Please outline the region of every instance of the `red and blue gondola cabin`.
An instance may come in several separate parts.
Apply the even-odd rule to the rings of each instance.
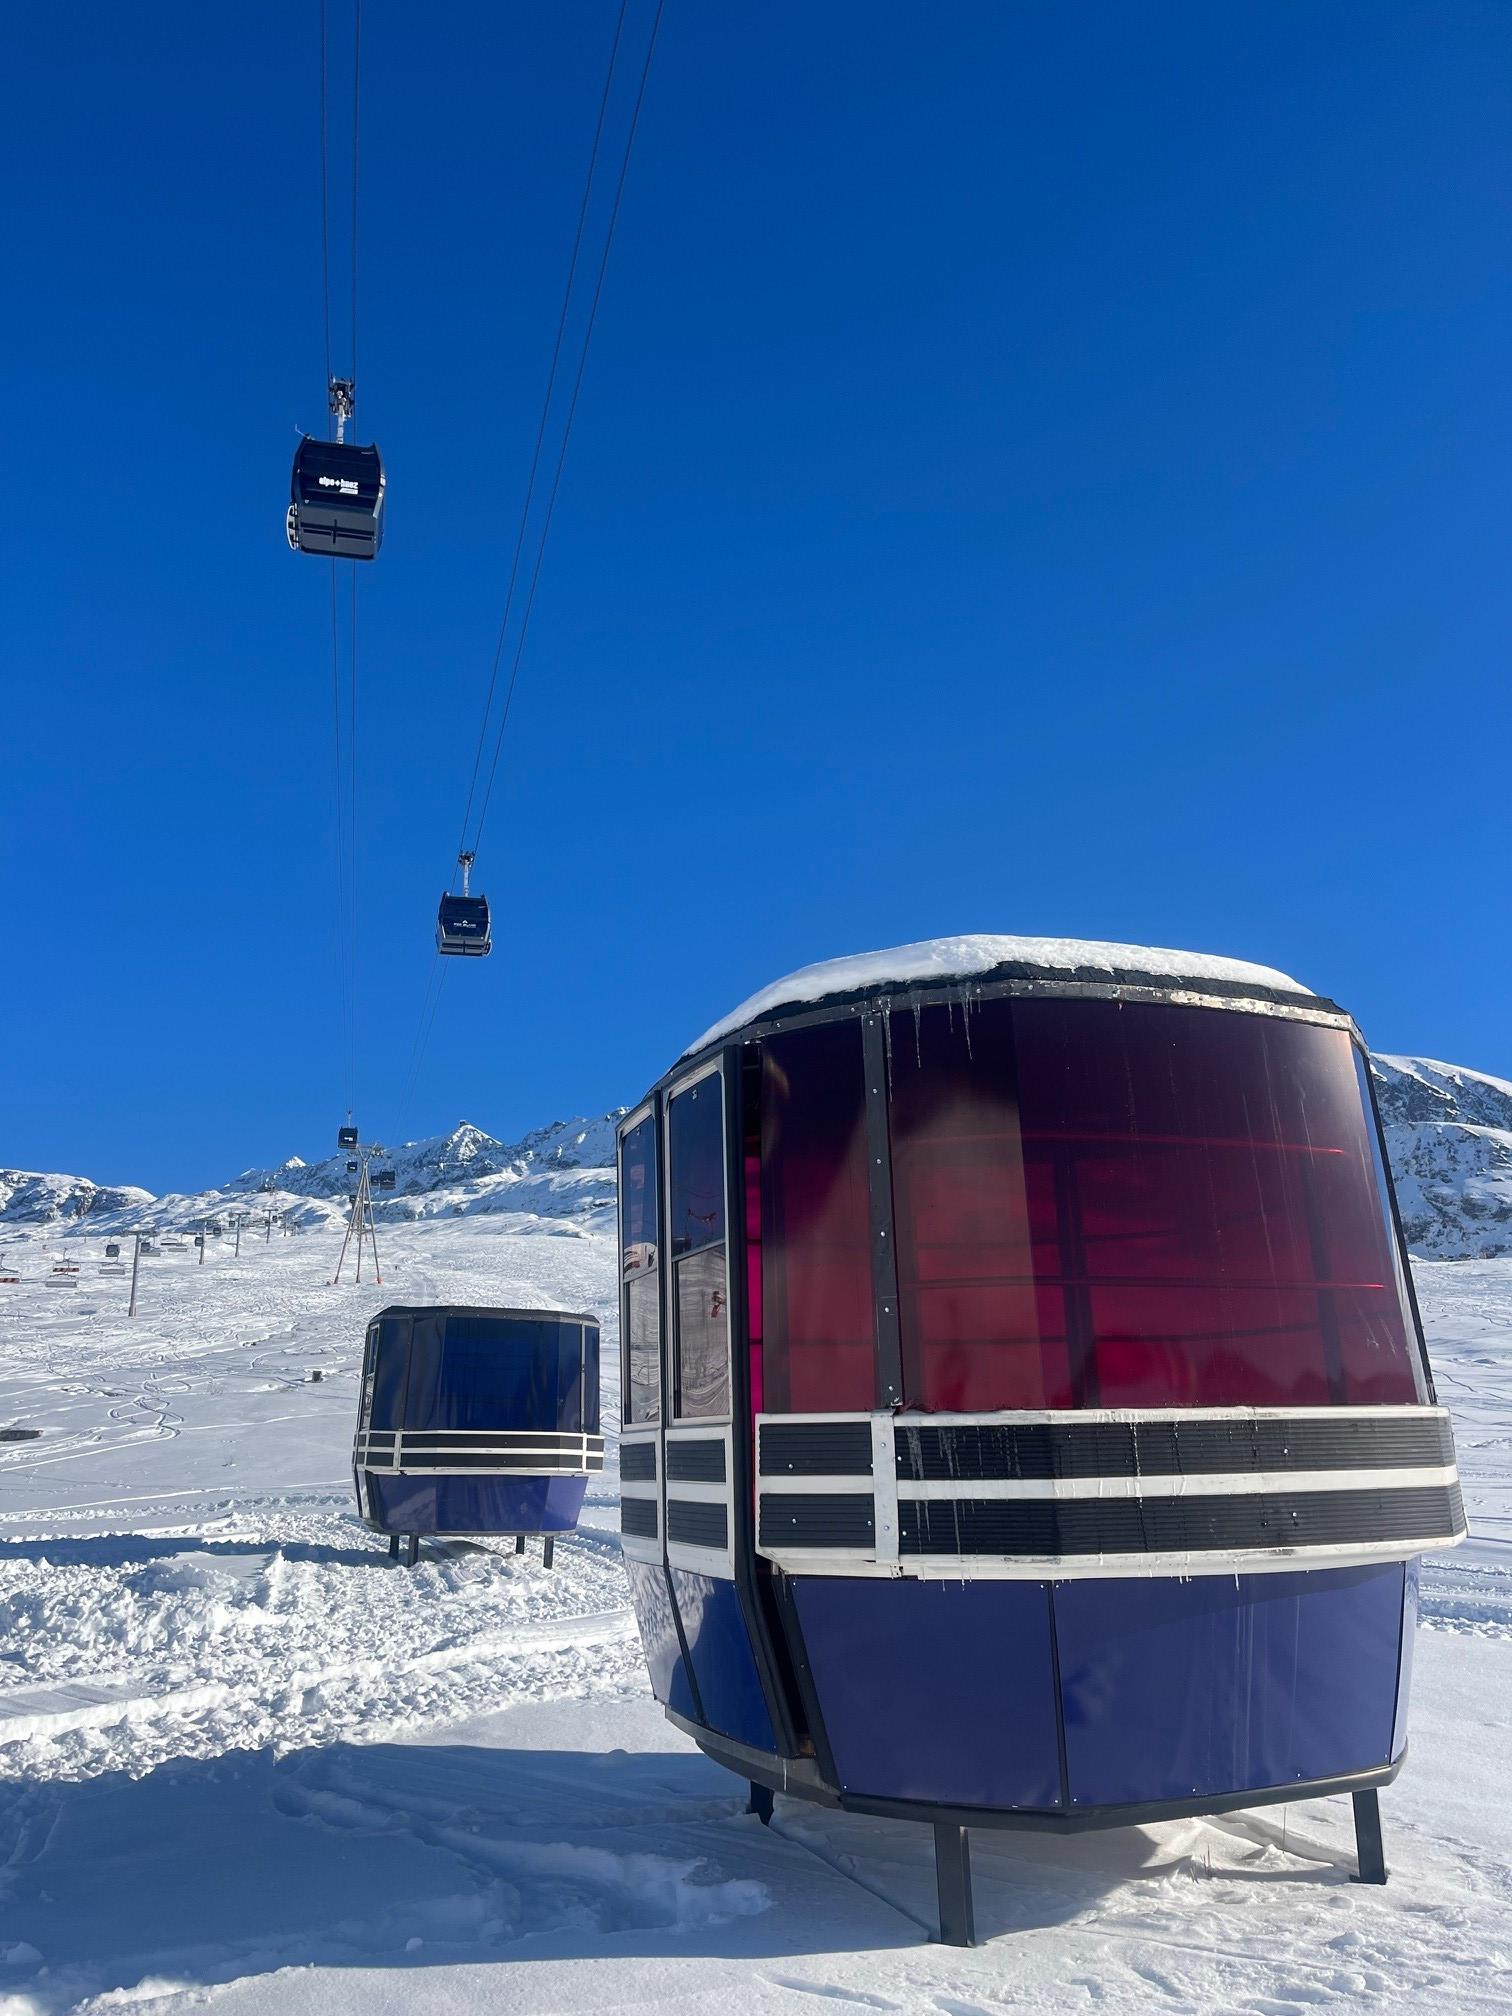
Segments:
[[[575,1530],[589,1478],[603,1469],[599,1406],[599,1326],[593,1317],[547,1310],[395,1306],[378,1313],[367,1332],[353,1461],[359,1511],[368,1526],[387,1535],[464,1536],[556,1534]]]
[[[1271,970],[1203,956],[1043,940],[955,939],[810,969],[760,994],[690,1051],[621,1125],[623,1547],[654,1692],[710,1756],[763,1786],[862,1811],[972,1824],[1081,1827],[1370,1788],[1391,1780],[1404,1755],[1418,1556],[1461,1539],[1465,1524],[1448,1417],[1435,1402],[1360,1036],[1346,1013]]]

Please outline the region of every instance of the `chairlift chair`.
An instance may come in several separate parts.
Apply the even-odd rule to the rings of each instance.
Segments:
[[[471,894],[469,887],[470,872],[475,856],[468,851],[457,857],[462,871],[463,889],[460,895],[444,892],[439,903],[436,934],[437,952],[446,956],[482,957],[491,952],[491,924],[487,897]]]

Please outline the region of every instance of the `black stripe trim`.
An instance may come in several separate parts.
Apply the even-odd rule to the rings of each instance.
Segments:
[[[1392,1489],[1136,1499],[899,1501],[900,1556],[969,1555],[1072,1557],[1099,1554],[1134,1555],[1153,1553],[1447,1540],[1461,1533],[1465,1519],[1458,1485]]]
[[[658,1509],[656,1500],[651,1498],[623,1498],[621,1502],[621,1532],[636,1537],[654,1540],[658,1537]]]
[[[872,1434],[870,1420],[809,1423],[761,1423],[759,1465],[761,1475],[870,1477],[872,1470]]]
[[[762,1493],[759,1505],[759,1545],[770,1549],[844,1547],[872,1547],[875,1539],[874,1501],[871,1494],[842,1494]]]
[[[729,1544],[726,1506],[718,1503],[676,1500],[669,1497],[666,1505],[667,1537],[669,1543],[724,1549]]]
[[[698,1440],[667,1440],[665,1447],[666,1479],[688,1482],[724,1483],[726,1479],[724,1442],[718,1438]]]
[[[656,1444],[650,1440],[631,1443],[622,1443],[620,1454],[620,1472],[622,1480],[632,1482],[654,1482],[656,1478]]]
[[[1403,1418],[1183,1421],[931,1425],[908,1423],[895,1427],[896,1474],[904,1480],[1042,1479],[1262,1473],[1449,1467],[1455,1462],[1451,1427],[1443,1416],[1407,1416]]]

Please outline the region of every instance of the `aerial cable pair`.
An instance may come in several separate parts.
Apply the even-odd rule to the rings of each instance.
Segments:
[[[320,122],[321,234],[324,353],[330,438],[302,435],[294,456],[285,528],[291,549],[331,560],[330,620],[334,727],[335,837],[338,893],[335,943],[348,1093],[355,1064],[357,1020],[356,947],[357,923],[356,859],[357,575],[351,577],[345,789],[343,779],[343,710],[337,560],[372,560],[381,544],[386,481],[379,449],[346,439],[355,414],[358,344],[358,210],[360,144],[361,0],[352,0],[353,35],[351,59],[350,363],[347,376],[333,370],[330,203],[331,189],[329,29],[327,0],[322,0],[320,15]]]
[[[328,412],[334,424],[333,438],[302,436],[295,453],[285,531],[291,549],[334,559],[372,560],[381,546],[386,478],[377,444],[363,447],[345,438],[355,414],[357,355],[357,232],[360,124],[361,0],[353,0],[350,290],[351,294],[351,373],[343,378],[332,370],[327,3],[321,0],[321,200],[324,327]]]
[[[498,683],[523,568],[528,531],[537,500],[549,425],[563,363],[566,332],[572,308],[630,1],[621,0],[602,91],[519,521],[463,819],[457,861],[462,873],[462,895],[444,893],[438,915],[437,950],[448,957],[486,955],[492,943],[486,898],[470,894],[470,872],[480,848],[524,652],[625,187],[626,179],[665,3],[657,0],[613,187],[613,193],[534,550],[503,703],[475,825],[473,816]]]

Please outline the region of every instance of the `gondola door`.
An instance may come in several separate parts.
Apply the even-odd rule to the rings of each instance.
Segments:
[[[737,1385],[732,1351],[738,1339],[731,1279],[743,1252],[730,1165],[738,1162],[739,1130],[731,1115],[726,1059],[699,1068],[669,1088],[663,1108],[665,1269],[664,1431],[663,1486],[665,1561],[678,1627],[703,1725],[760,1751],[777,1749],[772,1714],[758,1669],[751,1611],[737,1577],[746,1523],[739,1518],[736,1492],[747,1467],[745,1446],[735,1444]]]
[[[620,1298],[621,1421],[620,1451],[622,1552],[655,1696],[672,1711],[696,1720],[697,1708],[672,1600],[664,1549],[663,1500],[663,1338],[662,1189],[658,1102],[652,1101],[630,1114],[620,1127],[618,1157],[621,1277]]]
[[[724,1079],[718,1062],[675,1086],[665,1107],[668,1336],[664,1481],[666,1552],[670,1569],[687,1575],[733,1581],[733,1487],[729,1264]]]

